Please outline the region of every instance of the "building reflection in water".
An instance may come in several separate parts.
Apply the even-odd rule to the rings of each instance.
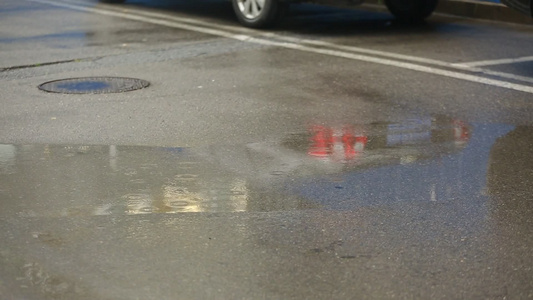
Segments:
[[[415,119],[410,119],[395,123],[376,123],[364,125],[357,125],[331,126],[317,125],[311,126],[307,134],[295,134],[284,140],[284,145],[289,148],[303,150],[302,147],[306,149],[308,155],[325,161],[347,163],[366,163],[372,155],[388,153],[388,156],[397,156],[401,161],[406,162],[422,159],[426,156],[429,158],[461,150],[466,144],[470,137],[470,128],[465,122],[443,116],[437,116]]]
[[[0,145],[0,180],[1,184],[0,197],[4,205],[4,211],[24,216],[64,216],[193,212],[242,211],[246,210],[248,192],[245,180],[237,176],[224,172],[216,167],[199,161],[190,153],[189,149],[146,147],[76,145]]]
[[[345,125],[340,127],[312,126],[308,135],[296,134],[284,141],[284,145],[288,148],[301,151],[306,148],[308,156],[323,163],[314,165],[315,169],[322,168],[322,172],[312,171],[316,176],[304,178],[290,188],[292,192],[312,201],[319,203],[329,209],[352,209],[358,206],[379,205],[401,201],[435,201],[458,198],[459,194],[467,192],[473,180],[464,180],[463,151],[471,138],[471,128],[466,122],[438,115],[430,117],[410,119],[395,123],[381,122],[363,125]]]
[[[197,149],[121,146],[4,145],[0,146],[0,172],[2,185],[7,187],[0,195],[13,210],[22,215],[97,215],[201,212],[227,212],[288,210],[323,207],[336,208],[331,203],[341,199],[338,194],[331,195],[317,178],[329,174],[344,177],[345,192],[352,192],[347,185],[369,194],[378,190],[391,191],[398,182],[393,179],[385,185],[364,186],[350,178],[351,174],[365,173],[368,178],[381,175],[371,173],[376,168],[410,164],[419,161],[433,161],[439,157],[460,152],[470,139],[470,127],[463,122],[442,116],[407,120],[397,123],[349,124],[339,127],[324,125],[311,126],[308,132],[290,135],[279,141],[255,143],[247,145]],[[436,184],[423,179],[419,185],[430,190],[431,200],[436,201],[439,193]],[[394,199],[407,196],[398,191],[381,195]],[[371,196],[362,201],[355,196],[355,202],[382,201]],[[408,173],[397,174],[401,177],[415,176]],[[315,181],[310,186],[304,183],[310,179]],[[443,182],[460,180],[442,178]],[[421,192],[415,188],[411,193]]]

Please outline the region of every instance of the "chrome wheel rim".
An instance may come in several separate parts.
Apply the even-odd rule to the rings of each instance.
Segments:
[[[247,19],[255,19],[260,16],[264,8],[265,2],[265,0],[237,0],[238,7],[241,14]]]

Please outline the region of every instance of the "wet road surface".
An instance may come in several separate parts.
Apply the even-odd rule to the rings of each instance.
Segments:
[[[352,126],[338,130],[321,126],[271,142],[225,147],[188,148],[74,145],[1,145],[1,182],[2,294],[14,298],[90,299],[259,298],[351,298],[355,295],[376,298],[455,298],[528,298],[532,289],[531,268],[531,196],[533,127],[490,124],[470,124],[440,116],[394,124],[386,123]]]
[[[227,3],[220,1],[132,1],[118,7],[89,1],[8,1],[0,5],[0,100],[0,299],[418,299],[523,299],[533,297],[533,159],[533,77],[531,61],[533,31],[530,27],[480,22],[440,16],[419,27],[402,26],[381,12],[300,6],[293,9],[288,19],[273,31],[252,31],[238,26]],[[147,80],[152,84],[147,88],[127,93],[71,95],[42,92],[36,87],[48,81],[85,76],[123,76]]]

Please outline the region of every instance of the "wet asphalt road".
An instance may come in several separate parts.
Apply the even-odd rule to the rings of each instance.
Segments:
[[[266,32],[239,28],[228,3],[221,1],[131,1],[118,7],[90,1],[6,0],[0,4],[0,281],[0,299],[524,299],[533,297],[533,58],[533,28],[434,15],[426,24],[414,27],[396,23],[388,14],[367,8],[344,10],[303,5],[294,7],[279,27]],[[87,76],[116,76],[149,80],[149,88],[124,93],[71,95],[41,92],[36,86],[52,80]]]

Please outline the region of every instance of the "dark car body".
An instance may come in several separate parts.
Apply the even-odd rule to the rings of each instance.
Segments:
[[[533,17],[533,10],[531,4],[531,0],[501,0],[502,3],[509,7],[518,11],[531,17]]]
[[[236,15],[240,23],[245,26],[255,28],[262,28],[270,26],[283,17],[291,3],[307,2],[311,3],[340,6],[345,5],[351,6],[364,3],[366,0],[230,0]],[[383,0],[384,4],[395,17],[402,21],[410,22],[418,22],[430,16],[437,6],[439,0]],[[127,0],[99,0],[100,2],[111,3],[121,3]]]

